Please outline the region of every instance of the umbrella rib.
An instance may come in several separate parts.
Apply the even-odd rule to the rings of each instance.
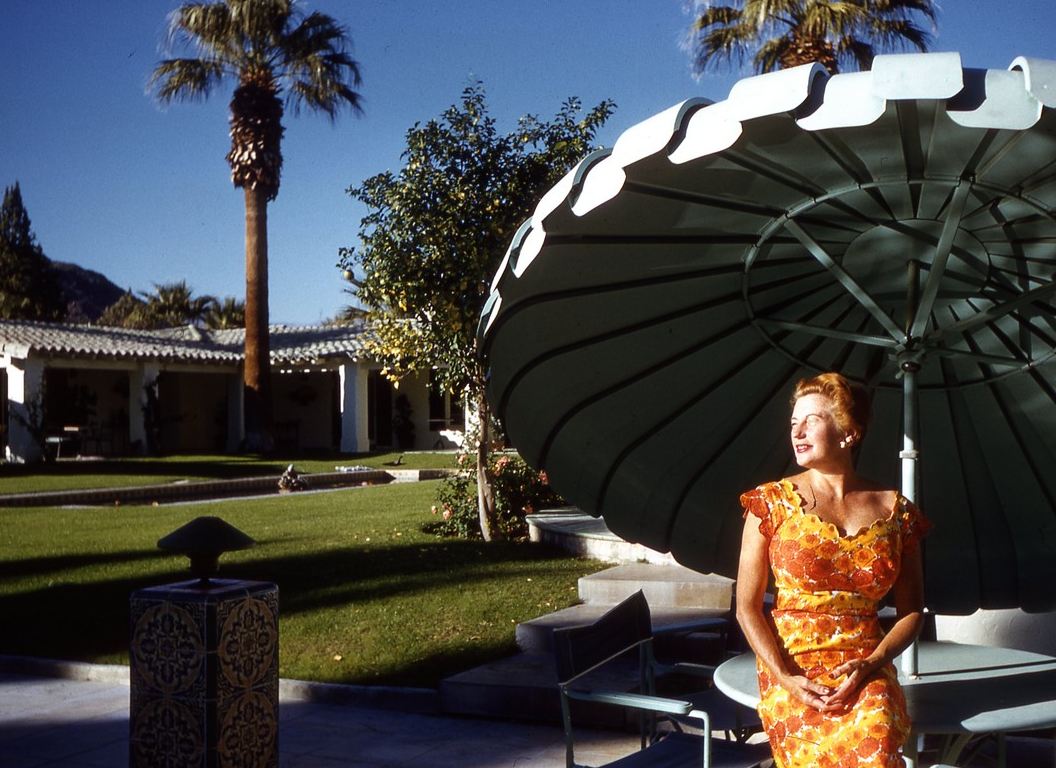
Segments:
[[[620,326],[601,334],[567,343],[539,354],[522,364],[510,378],[499,401],[498,413],[504,413],[512,396],[514,391],[527,373],[540,365],[544,361],[556,358],[587,346],[617,338],[626,334],[683,318],[735,299],[739,297],[739,291],[732,291],[726,294],[702,302],[641,321]],[[657,365],[663,367],[673,360],[679,359],[694,349],[693,345],[687,350],[680,350]],[[637,375],[625,380],[629,383],[637,379]],[[545,457],[548,447],[540,454]],[[737,327],[723,333],[741,329]],[[714,340],[709,338],[708,343]],[[543,443],[548,445],[549,440]]]
[[[671,245],[750,245],[756,242],[757,236],[751,233],[726,235],[699,235],[683,234],[675,235],[653,234],[548,234],[546,240],[547,246],[590,245],[652,245],[656,244]]]
[[[1002,304],[997,304],[976,314],[941,328],[937,328],[929,334],[929,337],[940,338],[956,333],[961,333],[992,322],[1003,316],[1013,312],[1023,306],[1046,298],[1056,292],[1056,282],[1051,282],[1021,294],[1015,299],[1010,300]]]
[[[739,273],[742,269],[739,263],[723,266],[650,276],[645,278],[615,282],[603,286],[593,285],[542,293],[512,304],[507,304],[489,331],[482,352],[482,357],[489,357],[493,339],[497,336],[498,329],[507,323],[509,319],[523,310],[542,303],[634,288],[655,286],[692,279],[713,277],[733,273]]]
[[[1018,354],[1021,360],[1020,366],[1031,367],[1035,365],[1040,361],[1031,358],[1030,354],[1012,340],[997,324],[992,322],[987,326],[992,334],[1013,354]],[[971,337],[966,335],[966,339],[971,345]],[[1054,353],[1050,351],[1049,358]]]
[[[787,188],[793,189],[808,198],[814,198],[824,194],[826,190],[812,184],[808,180],[801,177],[797,178],[788,173],[781,172],[786,168],[759,156],[751,155],[743,151],[727,150],[723,156],[729,161]],[[779,213],[784,214],[784,208]]]
[[[732,292],[649,320],[616,328],[601,335],[575,341],[537,355],[521,365],[509,379],[498,402],[497,413],[504,415],[513,392],[527,373],[538,366],[545,360],[552,359],[589,345],[619,337],[631,331],[642,329],[708,309],[739,297],[741,293],[739,288],[736,293]],[[555,421],[558,426],[554,427],[543,442],[540,456],[545,458],[560,426],[589,404],[637,381],[644,375],[661,369],[706,345],[719,340],[728,334],[748,326],[750,322],[746,321],[736,326],[722,330],[698,342],[663,359],[644,371],[638,371],[619,381],[572,408]],[[758,286],[757,291],[764,291],[772,287],[785,286],[792,282],[808,279],[816,275],[802,274]],[[520,310],[550,300],[566,298],[568,294],[551,294],[514,305],[513,309]]]
[[[879,222],[880,225],[919,242],[937,247],[938,239],[923,231],[906,225],[901,221],[893,219]],[[951,247],[951,252],[961,258],[967,265],[972,267],[980,274],[984,276],[987,274],[987,265],[981,261],[970,251],[953,243]]]
[[[918,306],[909,308],[915,315],[909,332],[910,338],[919,338],[925,329],[941,283],[958,229],[963,216],[971,185],[968,180],[962,179],[953,192],[925,286]]]
[[[979,363],[1005,367],[1022,368],[1031,364],[1031,360],[1024,358],[1010,358],[947,347],[937,347],[929,351],[941,357],[957,357],[972,360]]]
[[[710,207],[755,214],[772,218],[784,214],[784,208],[776,208],[740,200],[735,200],[684,190],[678,190],[628,179],[624,185],[624,190],[649,197],[666,199],[697,204]]]
[[[557,419],[544,440],[540,452],[540,466],[545,467],[547,457],[561,429],[579,413],[592,404],[669,366],[679,360],[749,326],[748,321],[742,321],[733,325],[725,327],[687,347],[682,349],[651,365],[647,368],[636,371],[575,404]],[[630,447],[624,450],[613,464],[613,468],[619,464],[626,455],[643,438],[639,437],[630,442]],[[614,470],[610,468],[602,485],[602,489],[599,495],[599,509]],[[752,354],[747,357],[744,364],[753,361],[766,347],[762,344],[752,350]],[[673,414],[663,421],[661,425],[677,417],[685,408],[678,408]],[[719,386],[720,381],[713,386]]]
[[[1005,358],[988,354],[982,351],[977,341],[970,334],[963,337],[970,350],[958,350],[951,348],[941,347],[936,349],[935,353],[941,356],[952,357],[958,356],[977,361],[981,371],[982,380],[993,379],[994,375],[992,371],[987,370],[985,366],[994,365],[1016,369],[1032,368],[1036,363],[1025,356]],[[993,333],[1013,355],[1020,351],[993,322],[987,325]],[[1016,372],[1014,370],[1003,376]]]
[[[954,439],[952,448],[959,459],[950,463],[961,478],[958,488],[971,489],[974,484],[985,483],[993,496],[997,498],[998,494],[993,485],[993,479],[987,471],[974,471],[966,476],[966,446],[978,446],[979,442],[976,435],[973,422],[967,419],[962,422],[957,417],[957,410],[967,408],[963,401],[963,394],[959,393],[945,398],[945,405]],[[976,493],[966,492],[968,529],[967,534],[976,545],[977,552],[976,559],[976,602],[984,590],[979,566],[978,545],[980,541],[979,508],[975,502]],[[945,379],[953,379],[947,361],[940,361],[939,365]]]
[[[875,203],[881,207],[888,217],[894,218],[895,214],[887,200],[877,187],[872,184],[875,180],[869,171],[864,165],[859,169],[854,168],[855,160],[860,161],[859,157],[844,144],[835,134],[825,135],[819,132],[812,132],[811,136],[815,141],[833,160]]]
[[[864,290],[825,250],[820,244],[816,241],[792,219],[788,219],[784,225],[807,249],[884,328],[898,344],[904,343],[904,333],[879,306],[869,293]]]
[[[888,348],[896,348],[900,346],[898,342],[889,338],[838,330],[838,329],[770,318],[758,317],[755,322],[763,325],[776,327],[784,330],[805,332],[811,335],[843,340],[873,346]]]
[[[1028,467],[1042,493],[1048,502],[1050,509],[1056,509],[1056,501],[1045,479],[1046,475],[1028,450],[1018,431],[1013,429],[1010,433],[1017,444],[1024,461]],[[1005,399],[992,383],[989,387],[993,397],[1002,413],[1003,417],[1008,425],[1013,423],[1012,414]]]
[[[922,177],[926,163],[924,150],[920,141],[920,117],[916,102],[902,101],[896,101],[896,108],[897,120],[900,126],[898,133],[901,145],[906,179],[909,180]],[[918,215],[921,196],[920,185],[910,184],[910,192],[911,204],[914,215]],[[917,141],[912,141],[910,137],[915,137]]]

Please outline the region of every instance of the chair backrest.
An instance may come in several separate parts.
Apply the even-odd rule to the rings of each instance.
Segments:
[[[652,634],[651,618],[647,601],[643,593],[640,590],[611,609],[590,625],[554,630],[553,640],[558,681],[564,683],[642,642],[651,638]]]

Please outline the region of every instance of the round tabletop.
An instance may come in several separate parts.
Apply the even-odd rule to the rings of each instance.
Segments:
[[[912,678],[900,677],[914,729],[917,733],[987,733],[1056,727],[1056,658],[1020,650],[945,642],[919,642],[918,647],[918,675]],[[731,699],[754,708],[759,702],[755,655],[746,653],[720,664],[714,675],[715,685]]]

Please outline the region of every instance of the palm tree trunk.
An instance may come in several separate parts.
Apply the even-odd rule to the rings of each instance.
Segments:
[[[272,431],[268,289],[267,195],[259,186],[248,185],[244,188],[245,202],[245,273],[246,277],[245,318],[244,403],[245,451],[269,453],[274,447]]]

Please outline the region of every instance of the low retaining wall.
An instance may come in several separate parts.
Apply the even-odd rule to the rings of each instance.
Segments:
[[[0,499],[0,507],[59,506],[98,506],[162,504],[201,499],[278,493],[279,475],[271,476],[195,482],[178,482],[155,485],[2,495]],[[365,483],[374,484],[404,481],[438,479],[448,476],[452,471],[444,469],[423,469],[419,470],[361,470],[349,472],[330,472],[299,475],[307,484],[307,491],[357,485]]]

